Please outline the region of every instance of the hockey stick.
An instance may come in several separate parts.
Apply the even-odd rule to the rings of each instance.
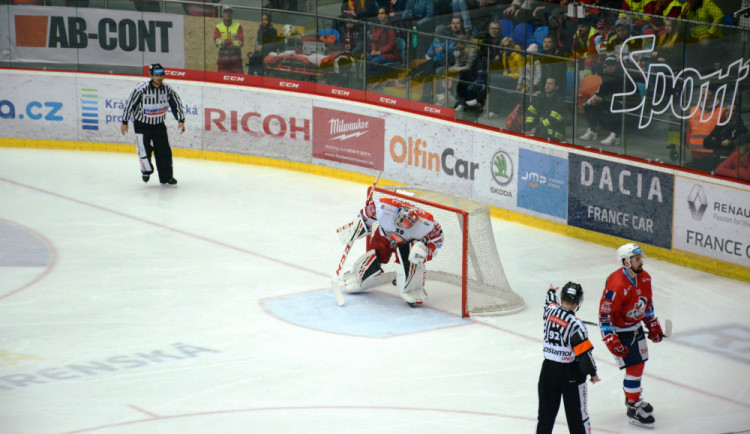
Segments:
[[[665,319],[664,324],[663,333],[663,337],[667,338],[671,338],[672,334],[672,330],[673,324],[671,319]],[[599,325],[600,324],[589,321],[582,320],[583,323],[587,325],[594,326],[598,327]]]
[[[332,286],[336,300],[339,306],[343,306],[345,304],[345,300],[341,291],[340,286],[339,279],[340,273],[352,247],[354,243],[354,240],[350,240],[345,246],[343,253],[334,277],[332,281]],[[372,198],[373,189],[376,186],[381,174],[379,172],[371,188],[369,188],[368,197],[366,203]],[[343,228],[339,228],[340,231]],[[343,226],[346,227],[347,225]]]

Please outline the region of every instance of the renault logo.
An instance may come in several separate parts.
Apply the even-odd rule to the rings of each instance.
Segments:
[[[688,197],[688,206],[692,215],[692,218],[697,221],[702,219],[704,213],[707,208],[708,204],[707,198],[703,190],[701,185],[696,184],[693,188]]]

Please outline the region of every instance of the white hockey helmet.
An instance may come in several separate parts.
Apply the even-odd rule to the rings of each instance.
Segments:
[[[633,256],[640,255],[644,259],[645,255],[641,247],[633,243],[629,243],[619,247],[617,251],[618,264],[627,268],[631,268],[631,264],[630,260]]]
[[[416,223],[418,219],[418,213],[413,209],[405,206],[398,209],[396,217],[395,222],[397,226],[403,229],[408,229],[412,227]]]

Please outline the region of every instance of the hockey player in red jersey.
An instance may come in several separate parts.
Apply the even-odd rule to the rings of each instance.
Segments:
[[[652,428],[655,420],[653,416],[653,407],[641,398],[641,380],[648,355],[646,336],[641,323],[645,324],[648,331],[648,338],[658,344],[664,336],[660,324],[654,312],[652,297],[651,277],[643,268],[644,253],[638,245],[631,243],[620,246],[617,252],[620,268],[609,276],[600,302],[599,315],[599,325],[604,342],[609,350],[614,356],[619,368],[626,370],[623,385],[629,422],[635,425]]]
[[[351,270],[344,273],[343,277],[346,291],[350,293],[362,292],[383,282],[377,278],[383,275],[381,265],[389,262],[394,253],[398,264],[396,281],[403,299],[412,307],[420,306],[428,297],[424,289],[425,263],[434,258],[443,241],[443,233],[440,225],[430,213],[404,201],[394,198],[370,199],[362,209],[353,223],[347,229],[338,233],[343,243],[362,238],[371,232],[372,236],[367,241],[366,253],[356,260]],[[372,224],[378,223],[376,231],[372,234]]]

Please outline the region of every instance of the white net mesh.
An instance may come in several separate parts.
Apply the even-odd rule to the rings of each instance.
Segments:
[[[449,283],[461,288],[465,295],[466,305],[462,312],[469,315],[493,315],[513,313],[523,308],[524,300],[512,290],[504,273],[494,240],[491,225],[489,207],[483,203],[437,191],[411,186],[378,187],[373,194],[374,199],[390,196],[395,196],[393,192],[410,197],[400,198],[430,212],[443,229],[445,239],[435,258],[426,264],[428,280],[436,280]],[[464,211],[468,214],[467,246],[464,251],[464,215],[457,211],[441,208],[441,205]],[[466,260],[466,288],[462,285],[463,266]],[[393,263],[383,267],[387,271],[393,270]]]

